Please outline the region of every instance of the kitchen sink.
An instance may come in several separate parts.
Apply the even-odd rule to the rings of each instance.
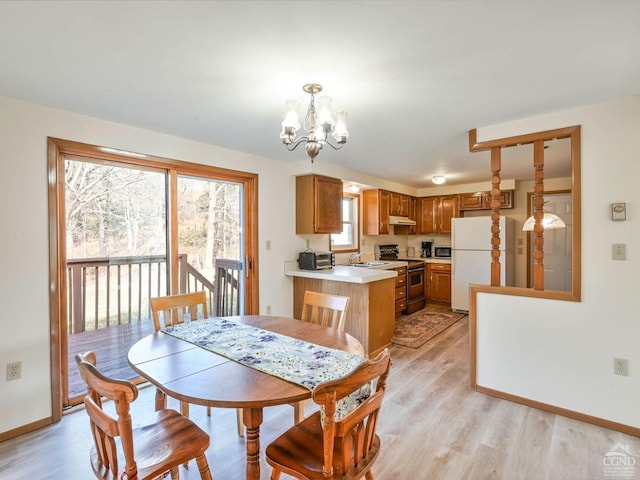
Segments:
[[[360,267],[371,267],[384,265],[388,263],[389,262],[377,262],[373,261],[375,262],[369,262],[353,263],[349,266]]]

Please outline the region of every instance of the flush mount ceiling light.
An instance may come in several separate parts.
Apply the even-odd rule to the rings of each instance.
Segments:
[[[322,86],[316,83],[303,85],[303,90],[311,96],[305,117],[304,124],[305,136],[296,137],[296,133],[300,127],[297,110],[299,106],[299,101],[290,99],[285,102],[285,111],[283,115],[282,128],[280,135],[283,143],[289,151],[294,151],[299,144],[305,143],[306,152],[312,162],[326,143],[335,150],[340,150],[350,136],[346,128],[346,122],[347,112],[342,111],[337,113],[335,117],[331,111],[331,97],[326,96],[318,97],[318,105],[316,109],[315,96],[322,91]],[[328,137],[331,132],[337,145],[333,145]]]
[[[444,175],[434,175],[432,178],[432,182],[437,185],[440,185],[445,183],[446,179]]]
[[[359,193],[360,189],[360,187],[359,186],[355,184],[351,184],[348,188],[348,192],[352,193],[353,194]]]

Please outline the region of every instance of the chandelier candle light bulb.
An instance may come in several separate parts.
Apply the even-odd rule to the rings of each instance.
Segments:
[[[337,113],[337,121],[331,112],[331,97],[323,96],[317,99],[317,109],[315,95],[322,91],[322,86],[318,84],[305,84],[303,90],[312,96],[305,116],[304,127],[307,135],[296,138],[296,134],[300,127],[297,111],[299,104],[296,100],[286,100],[285,105],[285,113],[283,114],[282,129],[280,136],[285,147],[290,151],[294,151],[299,144],[305,143],[305,149],[312,162],[326,143],[335,150],[341,149],[348,139],[349,133],[346,127],[346,119],[347,113],[342,111]],[[333,145],[327,136],[332,132],[337,145]]]

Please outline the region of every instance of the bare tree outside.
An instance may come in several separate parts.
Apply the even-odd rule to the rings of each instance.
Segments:
[[[78,332],[149,319],[149,297],[166,295],[166,175],[161,172],[67,159],[65,163],[65,187],[69,306],[69,333]],[[194,275],[185,277],[190,284],[180,286],[181,292],[214,287],[217,259],[241,260],[241,193],[239,184],[200,178],[180,176],[178,180],[178,243],[181,268],[188,268]]]
[[[67,258],[76,258],[166,254],[166,250],[165,217],[166,219],[164,175],[160,173],[86,162],[67,160],[65,164],[65,175],[67,231]]]
[[[239,184],[189,177],[178,177],[178,191],[179,249],[181,254],[187,254],[188,262],[195,267],[213,282],[215,263],[217,259],[241,260],[241,245],[240,188]]]

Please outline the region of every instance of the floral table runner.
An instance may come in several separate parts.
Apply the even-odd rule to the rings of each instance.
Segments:
[[[320,383],[342,377],[354,370],[364,359],[359,355],[318,345],[301,340],[218,317],[214,317],[163,328],[163,332],[194,344],[242,364],[305,387],[311,390]]]

